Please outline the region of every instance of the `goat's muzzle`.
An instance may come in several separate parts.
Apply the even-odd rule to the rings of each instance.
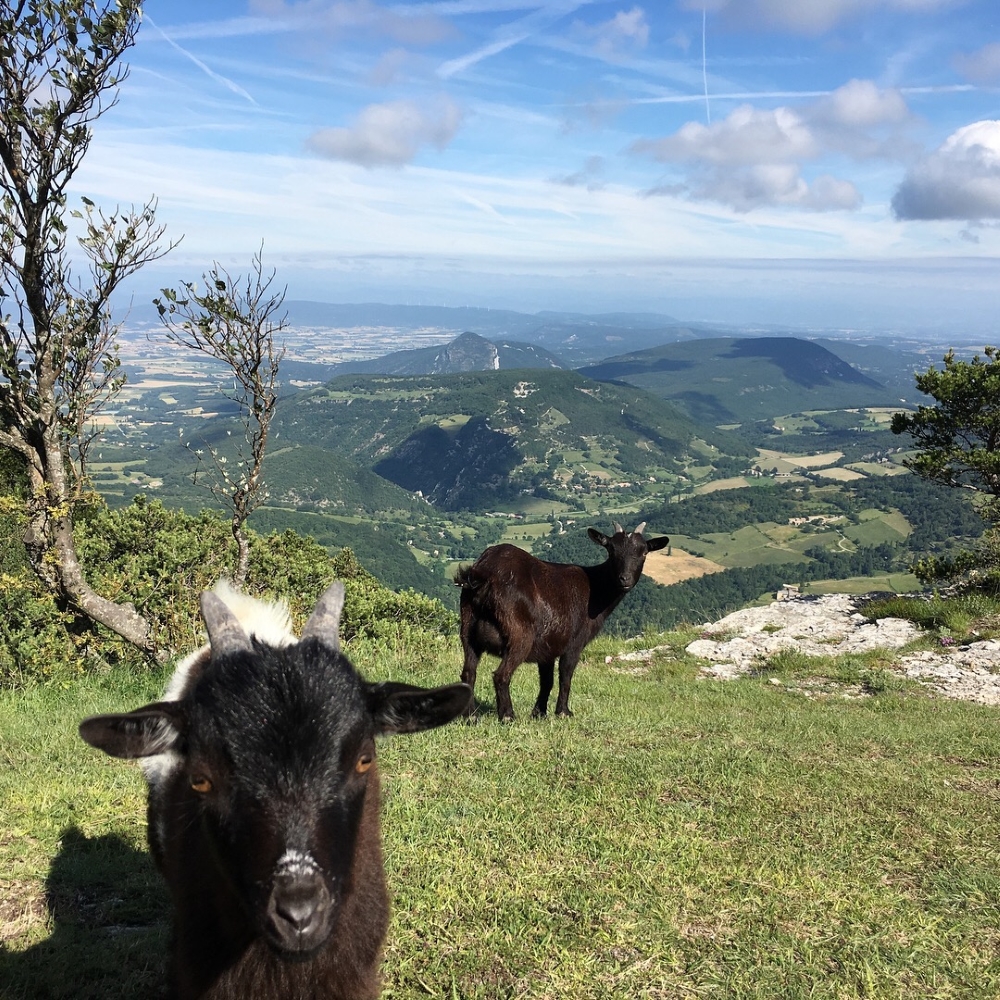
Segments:
[[[283,873],[276,876],[267,904],[266,931],[271,944],[280,951],[294,955],[304,956],[321,946],[326,940],[332,927],[332,901],[330,892],[318,870],[301,873]]]

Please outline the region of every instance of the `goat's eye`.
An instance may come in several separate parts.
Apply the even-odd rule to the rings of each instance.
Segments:
[[[373,755],[369,753],[365,753],[360,756],[357,761],[355,767],[357,773],[362,774],[368,771],[371,767],[374,761]]]
[[[191,788],[195,791],[202,794],[210,792],[213,786],[211,780],[204,776],[195,776],[191,782]]]

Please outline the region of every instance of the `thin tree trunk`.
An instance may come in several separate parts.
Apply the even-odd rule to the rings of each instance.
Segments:
[[[238,560],[233,582],[240,590],[244,585],[248,574],[250,554],[249,541],[243,525],[244,519],[237,514],[232,521],[232,532],[238,548]]]
[[[29,503],[29,519],[24,534],[24,543],[31,567],[47,588],[94,621],[104,625],[149,655],[156,656],[149,622],[129,604],[118,604],[98,594],[86,581],[77,554],[73,536],[72,505],[67,496],[64,467],[57,439],[45,441],[47,446],[38,456],[47,464],[42,476],[35,467],[30,470],[33,498]]]

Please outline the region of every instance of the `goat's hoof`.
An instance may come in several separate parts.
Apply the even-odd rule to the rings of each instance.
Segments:
[[[536,719],[545,718],[547,715],[547,709],[541,709],[536,706],[531,713],[531,718]]]
[[[566,708],[564,709],[557,709],[556,715],[562,717],[569,718],[573,717],[573,712]]]
[[[513,712],[509,712],[498,715],[498,721],[502,724],[510,724],[514,723],[515,719]]]

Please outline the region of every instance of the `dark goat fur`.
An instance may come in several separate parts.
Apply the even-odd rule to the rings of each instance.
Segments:
[[[587,531],[592,540],[606,549],[609,557],[599,565],[587,567],[541,561],[514,545],[502,544],[487,548],[472,566],[458,570],[455,579],[461,589],[461,639],[465,656],[461,680],[474,689],[479,661],[484,651],[500,657],[500,663],[493,675],[498,719],[513,720],[514,714],[509,692],[512,675],[522,662],[537,662],[539,673],[539,694],[531,715],[545,717],[553,683],[555,660],[559,659],[559,688],[555,713],[568,716],[572,676],[585,646],[599,633],[609,615],[640,578],[646,554],[664,547],[670,540],[666,537],[643,539],[644,522],[629,534],[616,522],[614,535],[609,537],[592,528]]]
[[[114,756],[141,759],[149,783],[148,828],[151,851],[172,896],[174,915],[169,995],[176,1000],[369,1000],[379,993],[378,965],[389,915],[380,839],[379,782],[374,740],[378,735],[427,729],[450,721],[471,702],[471,690],[460,684],[430,690],[402,684],[365,682],[340,650],[337,630],[343,599],[343,584],[334,584],[321,599],[300,640],[260,628],[264,641],[214,594],[203,595],[202,606],[211,645],[182,661],[164,700],[128,713],[90,717],[80,725],[82,739]],[[252,601],[260,612],[265,618],[271,606]]]

